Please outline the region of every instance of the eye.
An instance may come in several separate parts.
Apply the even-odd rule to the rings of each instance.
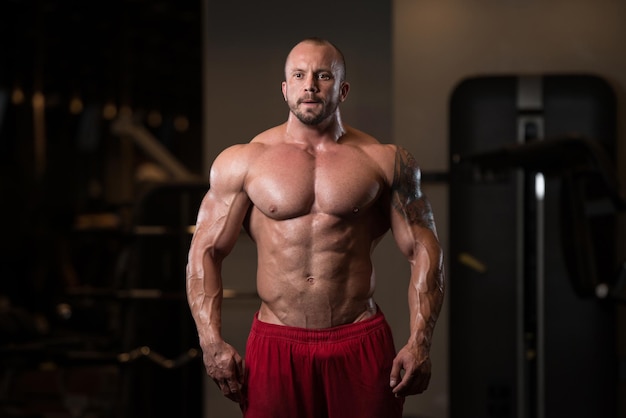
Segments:
[[[294,73],[293,76],[294,78],[299,79],[303,78],[303,74],[301,73]]]
[[[331,74],[327,73],[319,73],[318,75],[318,79],[323,80],[330,80],[332,78]]]

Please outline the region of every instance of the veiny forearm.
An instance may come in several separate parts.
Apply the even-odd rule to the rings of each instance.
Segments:
[[[187,270],[187,297],[191,312],[197,328],[201,344],[208,343],[221,339],[221,308],[223,297],[223,289],[220,271],[220,266],[221,262],[213,259],[209,256],[205,255],[199,268],[197,263],[191,256]]]
[[[421,245],[411,263],[411,278],[408,295],[410,314],[410,332],[409,344],[416,346],[424,350],[430,349],[434,328],[440,312],[444,297],[444,286],[443,259],[442,253],[438,244],[433,242],[425,245]]]

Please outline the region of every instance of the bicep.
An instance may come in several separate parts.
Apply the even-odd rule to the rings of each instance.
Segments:
[[[221,255],[225,255],[229,253],[234,245],[238,237],[249,205],[247,197],[243,192],[225,195],[209,190],[203,200],[199,212],[193,239],[192,240],[192,251],[210,252],[216,258]]]
[[[424,197],[408,204],[398,203],[391,208],[391,227],[394,238],[399,248],[407,258],[412,259],[416,256],[416,252],[420,249],[437,249],[439,245],[436,233],[433,214],[428,200]]]
[[[233,160],[237,161],[237,155],[231,155],[227,153],[217,158],[211,170],[209,190],[203,199],[199,209],[194,236],[192,240],[191,251],[192,255],[199,253],[203,256],[207,253],[216,257],[228,254],[234,245],[239,234],[250,203],[244,189],[245,171],[237,167],[237,164],[233,164]]]
[[[430,203],[421,188],[421,172],[413,156],[399,146],[396,151],[394,166],[393,179],[391,190],[391,225],[395,240],[403,253],[410,258],[415,252],[418,246],[422,245],[429,247],[438,245],[434,217]]]

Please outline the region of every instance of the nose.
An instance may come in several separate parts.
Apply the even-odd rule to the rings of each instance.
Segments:
[[[305,91],[314,93],[319,91],[317,84],[317,80],[314,74],[309,74],[307,77],[305,87]]]

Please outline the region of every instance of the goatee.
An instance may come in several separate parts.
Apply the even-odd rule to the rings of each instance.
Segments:
[[[292,110],[292,112],[297,118],[303,124],[311,126],[315,126],[321,123],[325,119],[325,115],[322,113],[306,113],[296,110]]]

